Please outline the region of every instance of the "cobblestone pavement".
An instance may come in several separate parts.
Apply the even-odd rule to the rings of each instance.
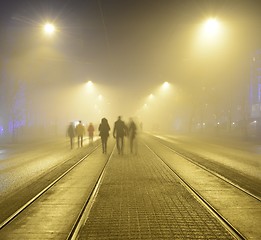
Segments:
[[[127,153],[123,155],[114,155],[110,162],[97,196],[85,225],[82,229],[80,233],[79,239],[158,239],[227,239],[234,239],[224,227],[179,183],[174,174],[143,145],[141,144],[138,155],[134,155]]]

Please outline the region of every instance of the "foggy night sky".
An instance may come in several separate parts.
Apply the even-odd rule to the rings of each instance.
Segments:
[[[35,51],[39,43],[43,44],[51,52],[39,58],[49,59],[51,63],[47,63],[51,70],[58,64],[57,71],[63,71],[68,78],[62,78],[57,74],[56,84],[78,84],[90,80],[105,87],[114,88],[120,99],[124,96],[126,101],[134,101],[137,105],[139,100],[147,95],[165,81],[181,88],[189,89],[193,92],[194,87],[203,82],[208,82],[205,71],[199,72],[206,67],[213,77],[210,82],[214,84],[222,84],[219,79],[230,79],[235,84],[237,80],[238,69],[242,70],[255,51],[261,48],[261,13],[261,1],[229,0],[208,1],[204,0],[92,0],[40,0],[10,0],[1,2],[0,17],[0,30],[1,38],[0,42],[1,60],[15,58],[20,62]],[[220,46],[207,50],[204,54],[196,53],[193,49],[199,25],[209,17],[216,17],[221,20],[226,29],[225,36]],[[56,36],[47,43],[39,37],[39,27],[47,20],[52,21],[59,28]],[[35,73],[38,85],[48,85],[48,81],[42,82],[41,77]],[[27,74],[33,76],[32,64],[29,60]],[[47,73],[43,69],[41,74]]]

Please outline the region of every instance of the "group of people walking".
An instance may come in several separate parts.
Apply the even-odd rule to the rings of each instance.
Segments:
[[[124,144],[124,137],[127,136],[129,137],[130,144],[130,148],[131,154],[133,151],[133,146],[134,140],[136,136],[137,129],[136,125],[133,120],[134,119],[130,119],[129,125],[127,127],[124,122],[121,118],[121,116],[119,116],[117,121],[114,123],[113,136],[115,139],[116,137],[116,143],[117,149],[119,154],[123,154]]]
[[[68,127],[67,131],[67,135],[68,135],[70,139],[70,142],[71,150],[74,146],[74,138],[77,137],[78,148],[81,147],[83,147],[83,137],[85,134],[85,128],[81,121],[80,119],[76,127],[72,121]],[[93,141],[94,131],[94,127],[92,123],[90,123],[87,128],[87,130],[89,134],[89,140],[91,144]]]
[[[131,117],[128,125],[127,126],[123,120],[122,119],[120,115],[117,120],[114,124],[113,131],[113,136],[116,140],[116,143],[118,154],[123,154],[124,146],[124,137],[128,135],[130,146],[130,150],[132,154],[134,150],[134,141],[136,137],[137,131],[137,127],[135,123]],[[74,129],[74,123],[70,124],[68,128],[67,133],[70,138],[70,144],[72,149],[73,147],[74,137],[77,136],[78,140],[78,147],[82,147],[83,145],[83,136],[85,133],[85,128],[81,122],[80,120],[79,122]],[[109,135],[109,133],[111,129],[107,119],[106,118],[102,118],[98,128],[99,134],[101,138],[102,146],[102,151],[103,153],[107,153],[107,143]],[[91,122],[87,128],[87,130],[89,134],[89,141],[91,142],[93,141],[94,127],[92,123]]]

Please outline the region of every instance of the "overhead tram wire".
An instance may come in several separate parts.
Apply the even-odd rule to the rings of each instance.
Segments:
[[[108,35],[108,31],[107,27],[105,23],[104,12],[102,6],[102,4],[100,0],[97,0],[98,3],[101,16],[101,19],[104,31],[104,36],[107,49],[107,53],[110,59],[111,59],[111,48],[109,39]]]

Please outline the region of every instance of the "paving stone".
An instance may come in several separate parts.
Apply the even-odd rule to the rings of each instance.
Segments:
[[[122,155],[114,155],[109,164],[98,194],[85,224],[80,233],[79,239],[158,239],[234,239],[218,220],[213,217],[179,182],[171,170],[154,156],[145,146],[141,145],[137,155],[128,154]]]

